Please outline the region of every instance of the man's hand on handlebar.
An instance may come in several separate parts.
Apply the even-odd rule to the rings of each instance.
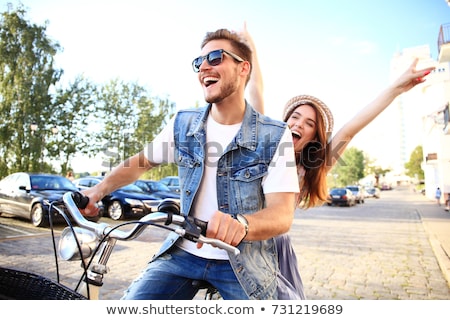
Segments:
[[[246,231],[244,225],[237,220],[233,218],[230,214],[226,214],[219,211],[216,211],[208,222],[208,225],[206,233],[206,237],[220,240],[235,247],[244,239],[246,235]],[[198,242],[196,247],[201,248],[203,244]]]
[[[89,200],[87,204],[84,208],[80,208],[80,212],[81,212],[83,216],[90,217],[94,217],[98,215],[99,213],[99,209],[97,203],[97,202],[101,200],[96,198],[98,198],[96,193],[95,192],[91,192],[93,188],[85,190],[84,190],[80,192],[83,196],[87,197]]]

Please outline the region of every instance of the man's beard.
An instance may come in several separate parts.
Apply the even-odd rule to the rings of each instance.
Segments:
[[[219,103],[232,94],[237,90],[236,85],[237,84],[229,82],[222,87],[220,93],[217,95],[213,96],[205,97],[205,101],[208,103]]]

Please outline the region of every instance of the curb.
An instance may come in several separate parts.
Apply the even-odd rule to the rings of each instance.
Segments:
[[[450,253],[446,251],[439,240],[431,229],[429,222],[425,219],[421,209],[417,209],[421,220],[425,230],[428,235],[428,239],[437,260],[440,268],[447,282],[450,289]]]

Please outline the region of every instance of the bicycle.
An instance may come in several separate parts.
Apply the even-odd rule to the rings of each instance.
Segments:
[[[57,250],[59,258],[69,261],[81,261],[82,274],[74,290],[59,283],[38,275],[0,267],[0,299],[81,299],[98,300],[105,276],[109,268],[107,264],[117,241],[130,241],[140,236],[147,226],[153,226],[171,231],[191,241],[210,244],[228,251],[236,255],[240,253],[239,249],[216,239],[206,237],[207,222],[191,217],[185,217],[179,213],[180,207],[178,202],[171,200],[163,200],[159,206],[157,212],[150,213],[138,220],[128,221],[115,226],[104,223],[88,221],[78,209],[86,206],[88,199],[78,192],[67,192],[60,201],[51,203],[51,207],[64,217],[68,225],[61,233]],[[207,282],[194,280],[193,285],[197,286],[199,290],[206,290],[205,299],[220,299],[220,294]],[[131,229],[124,231],[119,229],[127,225],[134,225]],[[62,203],[73,219],[69,218],[61,207]],[[78,226],[73,226],[72,219]]]

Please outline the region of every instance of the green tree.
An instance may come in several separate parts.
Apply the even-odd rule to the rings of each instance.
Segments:
[[[123,160],[136,153],[142,149],[145,143],[150,141],[161,131],[169,117],[173,115],[174,109],[174,104],[169,102],[168,99],[162,99],[151,97],[150,93],[141,86],[136,83],[127,83],[115,79],[102,86],[98,92],[98,96],[96,110],[96,117],[102,122],[99,126],[100,130],[96,133],[95,143],[91,149],[92,152],[102,152],[104,155],[105,163],[110,169],[118,164]]]
[[[137,127],[134,133],[134,140],[140,142],[133,145],[139,147],[132,152],[135,153],[142,149],[143,144],[152,140],[165,126],[168,120],[174,115],[175,109],[175,104],[170,102],[168,98],[164,99],[143,97],[138,103],[139,114]],[[158,180],[165,176],[178,175],[178,167],[174,164],[160,165],[157,170],[152,170],[144,174],[142,178],[149,179]]]
[[[364,153],[360,150],[354,147],[349,147],[343,154],[331,172],[336,181],[338,185],[343,186],[353,184],[357,184],[359,180],[364,177]]]
[[[405,163],[406,174],[411,177],[415,177],[420,180],[424,180],[424,172],[422,169],[421,165],[423,161],[423,149],[421,145],[418,145],[412,152],[410,156],[409,162]]]
[[[97,87],[87,79],[79,75],[73,82],[69,83],[68,88],[58,88],[54,96],[54,110],[51,116],[50,121],[57,130],[56,134],[47,146],[50,158],[58,161],[61,167],[61,174],[64,175],[70,170],[70,162],[77,153],[88,154],[90,149],[86,146],[90,145],[93,138],[91,134],[90,127],[95,127],[95,118],[93,115],[95,111],[96,97]]]
[[[50,90],[60,78],[62,71],[54,68],[54,56],[60,49],[59,44],[50,40],[46,35],[46,25],[40,26],[33,24],[26,20],[25,11],[21,5],[16,11],[10,5],[7,12],[2,13],[0,23],[0,112],[2,116],[0,120],[0,151],[2,158],[0,165],[0,174],[4,175],[10,172],[21,171],[40,171],[43,167],[41,163],[44,159],[46,142],[52,138],[51,125],[48,120],[52,116],[53,106]],[[34,122],[38,124],[39,131],[33,133],[30,126]]]

